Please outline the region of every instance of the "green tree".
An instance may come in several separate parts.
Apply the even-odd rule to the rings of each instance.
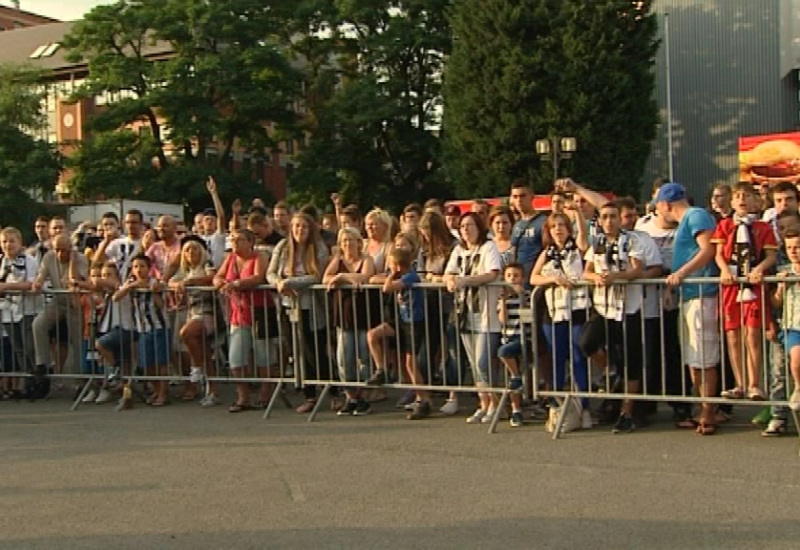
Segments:
[[[440,124],[442,72],[445,59],[450,50],[450,37],[446,11],[451,4],[450,0],[412,0],[406,1],[340,0],[333,2],[308,0],[298,5],[293,32],[303,39],[293,42],[293,53],[305,61],[305,95],[307,146],[298,156],[299,166],[290,179],[293,187],[303,200],[325,201],[330,191],[343,191],[348,200],[358,202],[367,207],[377,204],[393,206],[442,194],[438,131]]]
[[[263,195],[263,188],[246,173],[233,174],[233,147],[241,147],[255,157],[268,156],[284,136],[293,134],[295,118],[292,103],[299,90],[300,80],[276,40],[283,26],[270,4],[254,0],[233,0],[226,2],[196,2],[192,0],[122,0],[112,5],[95,7],[63,41],[73,60],[87,60],[90,75],[79,95],[89,97],[109,92],[114,99],[105,110],[89,122],[93,135],[74,159],[74,191],[78,196],[119,195],[119,183],[110,182],[106,176],[118,168],[128,170],[124,179],[140,181],[133,189],[139,198],[189,203],[190,207],[206,203],[205,174],[220,174],[221,193],[226,199],[238,192]],[[130,127],[140,127],[139,136],[131,135]]]
[[[23,67],[0,65],[0,204],[13,207],[0,209],[0,225],[13,225],[23,229],[30,225],[32,213],[37,211],[36,197],[45,197],[52,194],[61,169],[60,157],[55,149],[45,141],[34,136],[43,128],[45,122],[41,108],[43,92],[39,85],[41,76],[35,71]]]
[[[446,69],[445,110],[445,147],[448,173],[461,196],[489,196],[506,193],[511,179],[521,176],[529,178],[541,192],[551,189],[553,174],[550,162],[541,162],[535,152],[535,141],[547,137],[576,136],[579,150],[572,160],[562,163],[561,173],[619,194],[637,194],[659,116],[654,97],[655,76],[652,69],[657,46],[655,17],[651,12],[651,1],[601,0],[589,3],[581,0],[463,0],[455,5],[451,20],[455,37],[452,56]]]

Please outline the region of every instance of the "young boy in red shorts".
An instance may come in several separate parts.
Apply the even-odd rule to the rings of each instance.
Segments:
[[[762,299],[764,288],[763,277],[775,265],[777,256],[777,243],[773,229],[769,224],[758,220],[751,212],[757,211],[759,196],[750,183],[739,183],[733,187],[731,204],[733,215],[720,221],[711,240],[716,244],[716,262],[719,268],[722,287],[722,321],[728,345],[729,356],[736,383],[736,387],[721,392],[722,397],[734,399],[748,398],[752,400],[763,400],[766,396],[760,387],[762,354],[761,329],[765,322],[765,309]],[[737,277],[746,277],[748,282],[740,284],[736,281]],[[746,357],[742,354],[743,338],[747,352]],[[747,378],[745,380],[745,362]]]

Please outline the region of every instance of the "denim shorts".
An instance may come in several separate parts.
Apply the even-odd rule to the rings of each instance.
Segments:
[[[785,333],[785,344],[786,354],[791,353],[790,352],[793,347],[800,346],[800,330],[786,330]]]
[[[143,369],[166,366],[168,366],[172,340],[171,330],[165,329],[159,329],[152,332],[139,334],[138,346],[139,356],[139,367]]]
[[[519,336],[515,336],[510,338],[508,342],[501,344],[498,350],[497,356],[500,358],[518,358],[522,356],[522,343]]]
[[[97,342],[100,346],[114,355],[114,360],[117,365],[130,362],[132,359],[134,336],[132,331],[125,330],[120,327],[116,327],[100,337]]]

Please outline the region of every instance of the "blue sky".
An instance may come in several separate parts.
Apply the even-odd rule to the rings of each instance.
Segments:
[[[22,10],[62,20],[72,20],[79,19],[88,11],[97,5],[114,3],[114,0],[20,0],[20,7]],[[9,0],[0,0],[0,5],[8,6],[12,6],[13,2]]]

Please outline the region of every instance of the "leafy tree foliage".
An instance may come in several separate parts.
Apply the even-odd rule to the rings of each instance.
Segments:
[[[284,24],[268,3],[252,0],[233,0],[225,2],[196,2],[192,0],[121,0],[112,5],[95,7],[64,41],[73,60],[86,59],[91,74],[79,95],[89,97],[109,92],[116,100],[90,122],[94,137],[82,145],[74,160],[74,192],[79,196],[118,195],[121,189],[133,189],[139,198],[189,203],[190,207],[205,200],[204,179],[208,173],[220,174],[221,194],[232,196],[237,189],[263,194],[263,187],[250,180],[250,174],[232,174],[233,146],[242,147],[255,156],[267,156],[296,121],[291,102],[299,89],[300,78],[274,39]],[[121,170],[126,174],[115,182],[106,177]],[[129,129],[134,126],[140,128],[138,136]],[[270,121],[273,132],[268,131],[265,123]],[[127,180],[138,182],[128,187]]]
[[[31,135],[42,129],[44,122],[41,109],[42,94],[37,86],[42,75],[22,67],[0,66],[0,203],[7,207],[0,210],[0,224],[16,226],[24,230],[31,222],[27,213],[35,211],[35,197],[47,196],[52,193],[61,169],[60,155],[47,142]]]
[[[377,204],[392,206],[443,194],[438,130],[440,123],[442,74],[446,57],[450,49],[449,25],[446,15],[450,0],[336,0],[309,0],[298,3],[291,32],[302,38],[293,42],[292,53],[305,61],[304,129],[307,133],[307,146],[298,156],[299,166],[290,180],[298,198],[323,200],[334,190],[343,192],[348,200],[358,202],[367,207]]]
[[[652,69],[657,46],[655,17],[651,12],[651,1],[611,0],[463,0],[455,4],[451,20],[455,38],[452,56],[447,64],[445,96],[446,154],[448,173],[462,196],[489,196],[505,193],[513,177],[528,177],[539,190],[550,190],[553,175],[550,162],[541,162],[535,153],[535,140],[549,137],[576,136],[579,150],[570,161],[562,163],[561,172],[602,189],[637,194],[658,119],[654,93],[655,79]]]

